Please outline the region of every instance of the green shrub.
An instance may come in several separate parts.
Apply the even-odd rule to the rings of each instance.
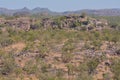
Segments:
[[[74,46],[72,42],[72,40],[68,40],[68,41],[64,43],[62,50],[62,58],[63,62],[68,62],[72,60],[73,56],[72,51],[73,53],[74,47]]]
[[[87,62],[88,70],[91,75],[92,72],[93,74],[95,70],[99,63],[99,59],[95,58],[94,58],[92,59],[91,59]]]
[[[112,61],[112,63],[111,67],[112,71],[114,74],[114,80],[120,80],[120,59],[116,59]]]
[[[13,73],[17,66],[16,64],[12,53],[8,53],[0,52],[1,56],[1,60],[3,64],[1,67],[0,72],[0,74],[5,75],[7,75]]]
[[[69,63],[66,65],[68,70],[68,75],[72,75],[75,67],[70,63]]]
[[[31,64],[32,61],[28,61],[25,65],[23,69],[25,71],[29,74],[34,74],[38,72],[36,71],[40,71],[39,70],[36,64]]]
[[[0,43],[0,47],[4,47],[12,44],[13,42],[13,40],[9,38],[1,38]]]
[[[84,72],[83,73],[78,75],[76,79],[77,80],[93,80],[92,76],[87,74],[88,73]]]

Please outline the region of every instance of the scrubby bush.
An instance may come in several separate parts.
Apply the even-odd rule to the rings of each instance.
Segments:
[[[82,11],[81,18],[85,18],[86,17],[86,13],[84,11],[83,13]]]
[[[10,45],[13,43],[13,40],[9,38],[5,39],[4,38],[0,40],[0,46],[3,47]]]
[[[74,71],[74,67],[75,69],[74,65],[73,65],[70,63],[69,63],[66,65],[68,70],[68,75],[72,75]]]
[[[68,40],[68,41],[64,43],[62,50],[62,58],[63,62],[68,62],[72,60],[73,56],[72,51],[73,53],[74,47],[74,46],[72,42],[72,40]]]
[[[0,57],[3,64],[0,68],[0,74],[5,75],[12,74],[16,68],[17,66],[15,62],[15,61],[14,57],[12,53],[8,53],[8,54],[4,52],[0,52]]]
[[[25,71],[29,74],[34,74],[38,72],[36,71],[40,71],[39,70],[36,64],[32,64],[31,66],[31,61],[30,61],[26,63],[23,69]]]
[[[88,70],[88,71],[90,74],[94,73],[95,70],[100,62],[99,63],[99,59],[95,58],[92,59],[87,62]]]
[[[112,61],[112,63],[111,67],[112,71],[114,74],[114,79],[116,80],[120,80],[120,59],[116,59]]]

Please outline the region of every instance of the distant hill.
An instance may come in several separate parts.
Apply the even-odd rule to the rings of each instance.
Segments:
[[[23,14],[23,13],[28,14],[35,14],[46,13],[52,15],[60,15],[75,14],[82,14],[80,13],[84,12],[88,14],[91,14],[103,16],[120,16],[120,9],[102,9],[94,10],[88,9],[73,11],[60,12],[56,12],[52,11],[47,8],[43,8],[37,7],[31,10],[26,7],[25,7],[21,9],[16,9],[12,10],[14,9],[0,8],[0,15],[9,15],[20,14],[18,13]]]
[[[100,9],[96,10],[84,9],[85,10],[80,10],[68,12],[63,12],[66,14],[74,13],[79,14],[83,12],[87,13],[88,14],[92,14],[102,16],[120,16],[120,9]]]

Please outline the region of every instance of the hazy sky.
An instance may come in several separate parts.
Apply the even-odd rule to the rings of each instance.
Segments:
[[[120,0],[0,0],[0,7],[3,7],[11,9],[16,9],[20,8],[27,7],[31,9],[36,7],[47,8],[48,8],[53,11],[60,11],[58,12],[65,11],[79,10],[82,9],[96,9],[111,8],[120,8]]]

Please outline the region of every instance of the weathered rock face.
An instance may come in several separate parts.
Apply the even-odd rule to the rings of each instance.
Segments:
[[[49,18],[44,18],[42,21],[42,26],[45,27],[45,28],[55,26],[53,24],[53,20]]]

